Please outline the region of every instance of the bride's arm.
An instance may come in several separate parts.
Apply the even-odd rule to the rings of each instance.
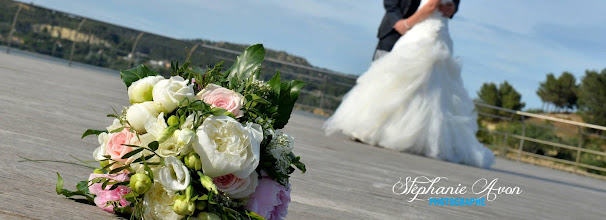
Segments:
[[[416,11],[413,15],[408,18],[404,20],[406,26],[409,28],[424,20],[428,17],[438,8],[440,4],[440,0],[429,0],[428,2]]]

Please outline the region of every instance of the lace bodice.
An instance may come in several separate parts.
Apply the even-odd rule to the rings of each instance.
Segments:
[[[442,13],[437,10],[429,17],[435,17],[437,18],[442,17]],[[417,10],[419,9],[429,2],[429,0],[421,0],[421,2]],[[444,4],[449,2],[453,2],[453,0],[441,0],[440,3],[440,4]]]
[[[421,2],[419,6],[419,8],[421,7],[428,2],[430,1],[428,0],[421,0]],[[453,0],[441,0],[441,4],[444,4],[448,2],[453,2]]]

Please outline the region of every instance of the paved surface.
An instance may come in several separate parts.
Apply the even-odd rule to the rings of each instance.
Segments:
[[[605,219],[606,185],[604,181],[522,163],[499,159],[491,170],[487,170],[439,161],[353,142],[342,136],[326,137],[320,131],[324,119],[297,111],[285,130],[296,137],[296,153],[302,156],[308,168],[307,174],[295,174],[292,179],[293,190],[288,219],[512,219]],[[60,171],[68,187],[75,187],[76,182],[87,178],[91,171],[86,168],[56,163],[19,163],[19,156],[40,159],[70,160],[70,155],[88,160],[98,143],[94,137],[80,139],[82,132],[89,128],[104,128],[112,121],[104,116],[111,111],[111,106],[119,109],[128,103],[125,89],[118,74],[84,66],[68,68],[64,61],[0,53],[0,219],[112,219],[116,217],[93,206],[80,203],[55,194],[56,172]],[[412,195],[397,195],[392,192],[392,187],[400,178],[409,176],[449,177],[441,181],[436,186],[457,186],[461,184],[469,188],[479,178],[498,179],[496,186],[520,187],[523,191],[521,195],[501,195],[484,207],[433,207],[422,201],[408,202]],[[464,195],[455,195],[451,197],[479,197],[469,192]]]

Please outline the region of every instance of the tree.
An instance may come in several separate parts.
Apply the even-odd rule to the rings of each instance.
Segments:
[[[482,102],[489,105],[497,106],[501,106],[501,102],[499,92],[497,87],[496,84],[492,83],[484,83],[481,88],[479,92],[477,93],[480,100]],[[498,115],[498,110],[492,109],[484,108],[483,112],[494,115]]]
[[[546,76],[546,81],[540,83],[539,89],[537,90],[537,94],[541,99],[543,103],[547,105],[547,109],[549,109],[549,105],[553,105],[556,109],[556,111],[563,109],[574,109],[577,104],[577,91],[578,87],[575,76],[568,72],[564,72],[557,78],[551,73]]]
[[[478,94],[480,101],[486,104],[509,109],[516,110],[521,110],[525,106],[525,102],[521,102],[521,94],[515,90],[513,86],[506,81],[505,81],[497,87],[495,83],[484,83],[481,88]],[[508,117],[511,116],[511,113],[495,110],[496,109],[483,108],[482,112],[494,115],[499,115]],[[492,118],[493,121],[496,118]]]
[[[557,83],[557,79],[555,77],[552,73],[548,73],[546,77],[546,81],[540,83],[539,89],[536,91],[537,95],[541,98],[542,102],[547,104],[547,109],[549,108],[549,104],[553,104],[556,99],[555,92]]]
[[[585,122],[599,125],[606,126],[606,69],[604,69],[599,73],[596,71],[591,71],[587,70],[579,88],[578,96],[578,108]]]
[[[557,107],[569,109],[571,110],[577,106],[578,95],[577,97],[578,86],[576,82],[576,79],[574,75],[568,72],[564,72],[558,79],[558,85],[559,89],[558,98],[558,103],[561,105]]]
[[[499,92],[501,103],[500,107],[501,107],[514,110],[520,110],[525,106],[525,102],[521,102],[521,94],[516,91],[507,81],[504,81],[503,83],[499,85]]]

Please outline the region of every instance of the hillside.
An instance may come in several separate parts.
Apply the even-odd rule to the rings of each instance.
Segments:
[[[37,6],[30,4],[24,4],[18,17],[12,38],[8,39],[10,27],[14,16],[20,3],[10,0],[0,0],[0,41],[5,45],[10,41],[11,47],[43,54],[65,59],[72,57],[74,61],[118,70],[128,69],[139,64],[144,64],[161,73],[168,74],[171,61],[186,62],[189,53],[198,43],[236,51],[243,51],[248,45],[225,42],[217,42],[201,39],[192,39],[182,40],[136,30]],[[287,62],[296,65],[287,65],[277,62],[264,62],[261,77],[268,80],[277,70],[281,71],[283,79],[305,81],[307,85],[301,95],[299,103],[309,106],[333,109],[338,106],[340,99],[351,87],[355,82],[356,77],[337,73],[329,70],[314,68],[305,58],[266,47],[266,58]],[[221,61],[225,61],[224,68],[229,67],[235,58],[234,54],[221,50],[204,47],[197,47],[191,58],[192,63],[204,68],[214,65]],[[137,42],[135,52],[131,53],[134,43]],[[328,95],[322,98],[322,94]]]

